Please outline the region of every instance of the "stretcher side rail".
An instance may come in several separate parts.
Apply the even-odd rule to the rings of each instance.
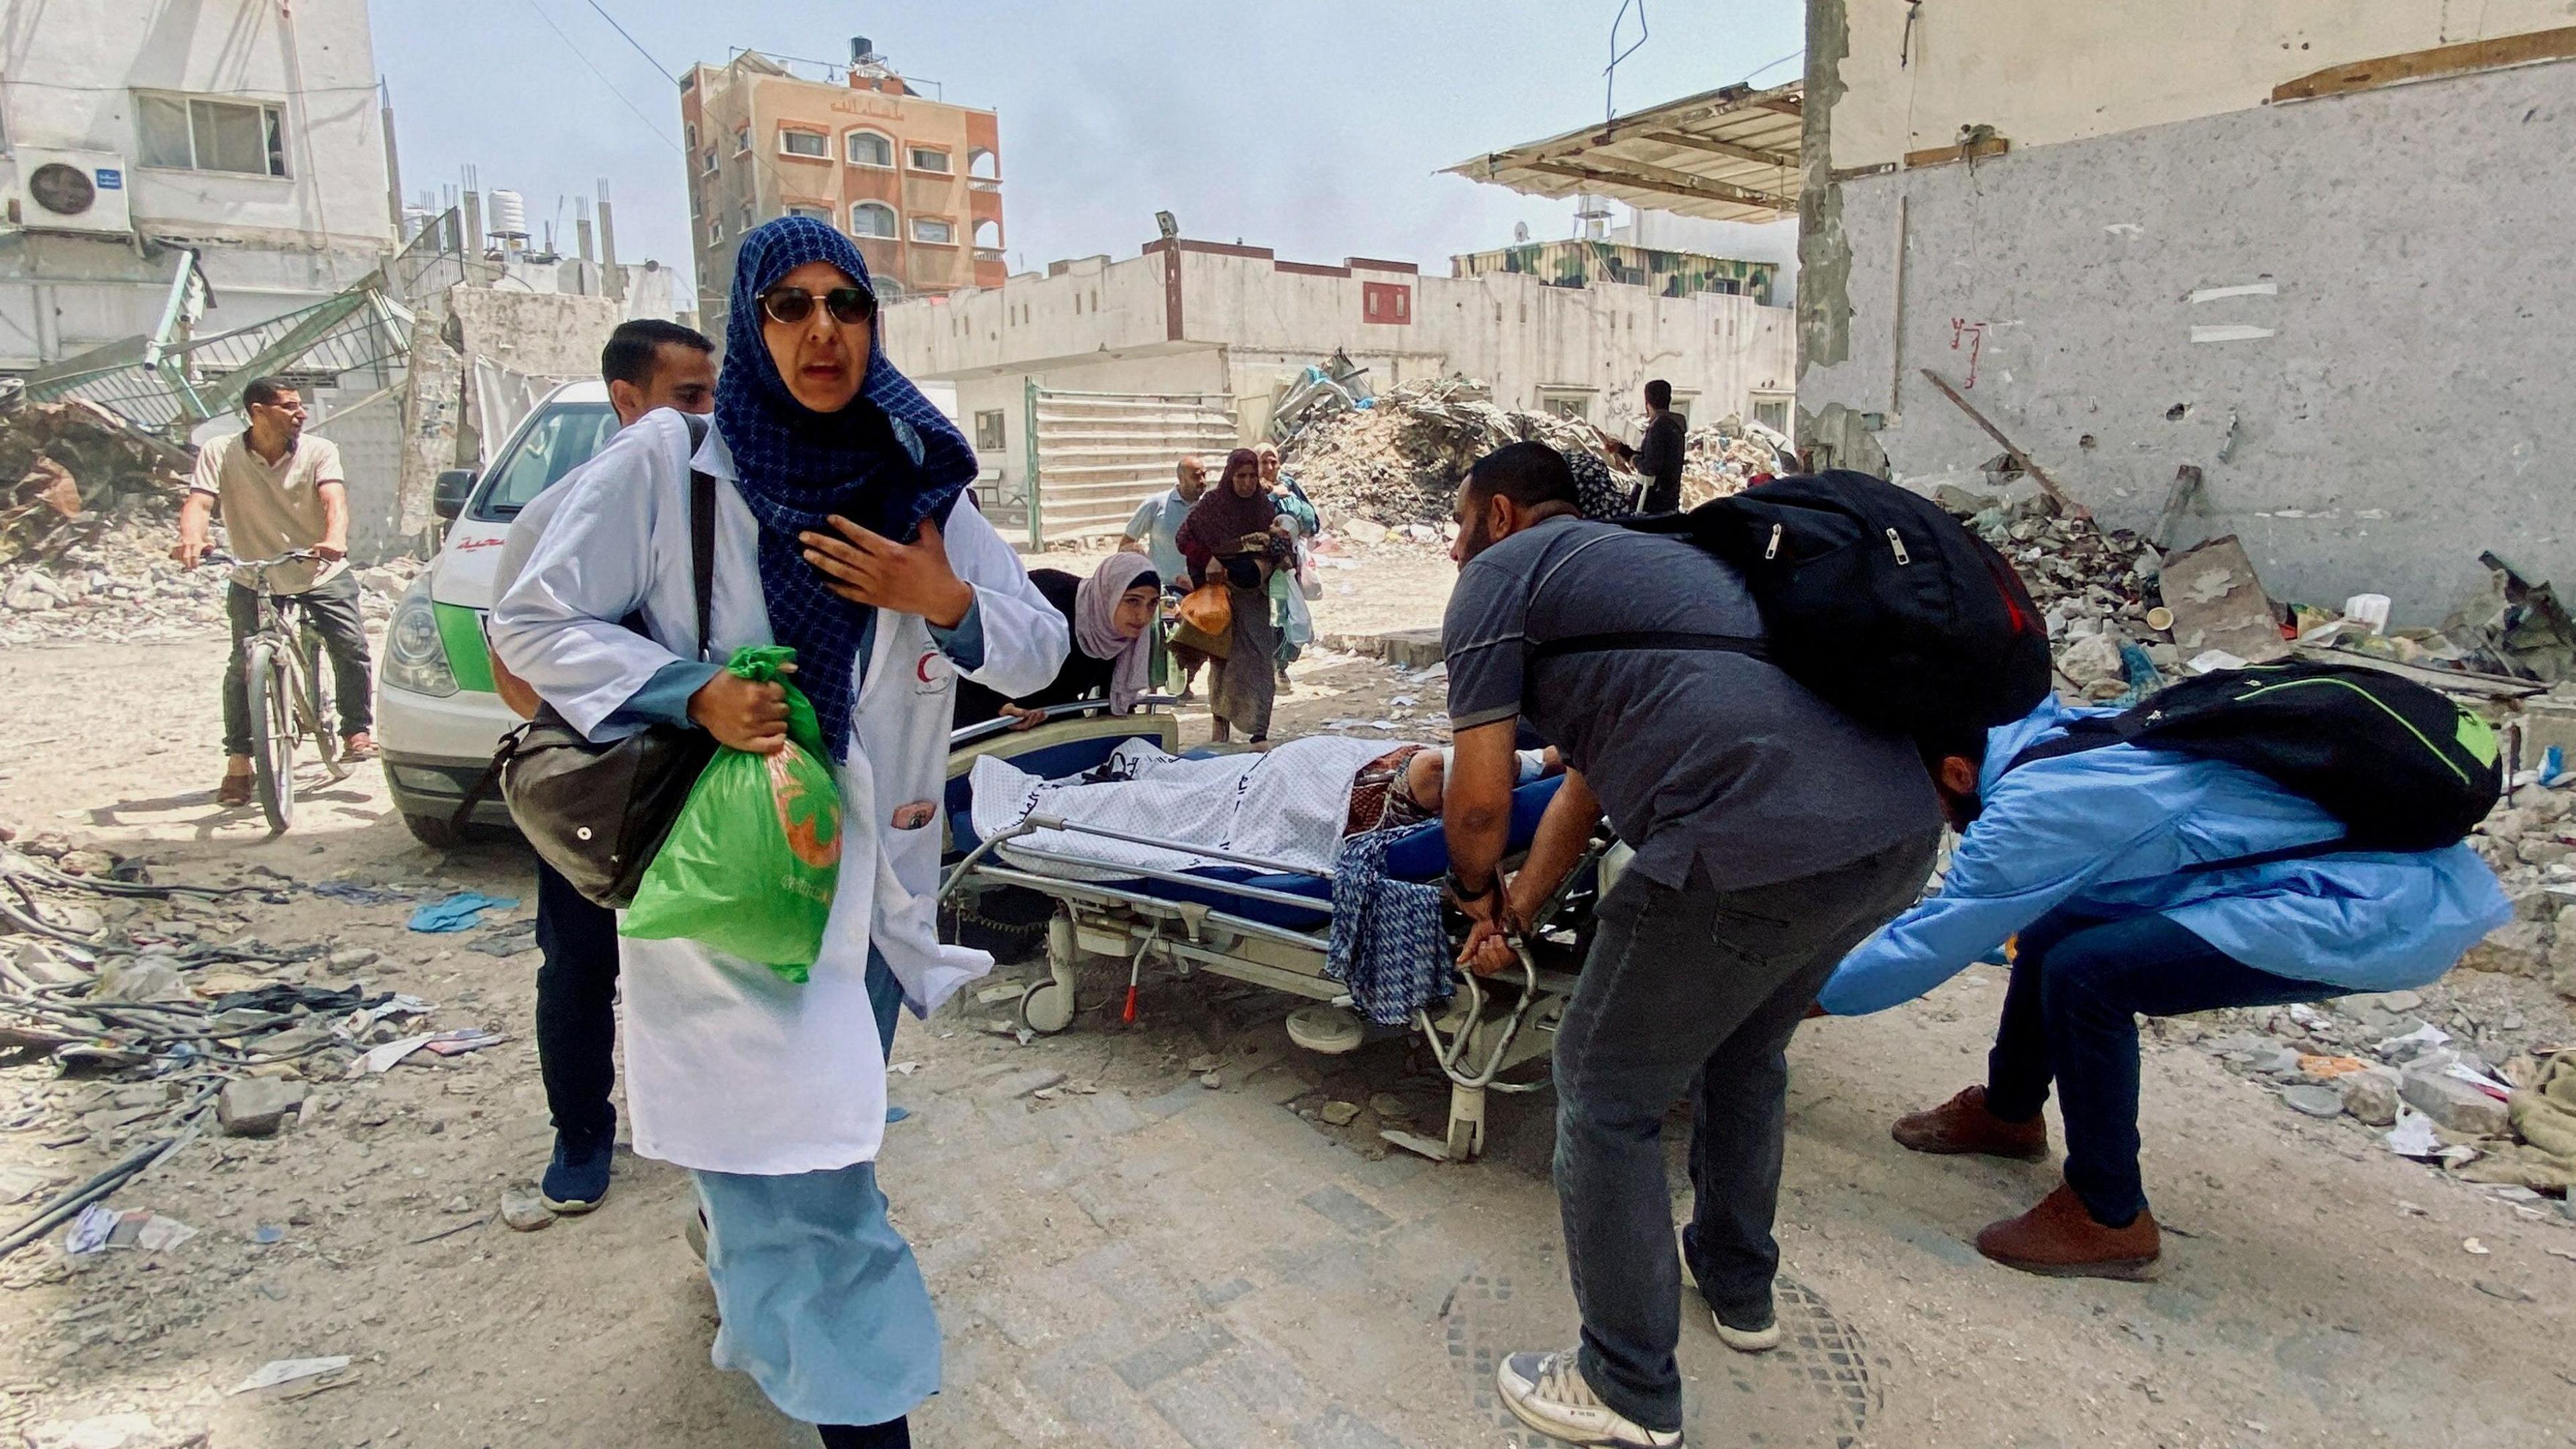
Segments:
[[[1008,715],[951,730],[950,749],[954,750],[1021,729],[1020,722]],[[1038,707],[1041,719],[1026,728],[1033,728],[1062,719],[1097,714],[1116,716],[1106,698],[1095,697]],[[1183,703],[1177,697],[1157,694],[1138,697],[1133,711],[1147,711]]]

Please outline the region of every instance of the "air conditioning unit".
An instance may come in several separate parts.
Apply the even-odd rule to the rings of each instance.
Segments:
[[[10,221],[27,229],[125,236],[131,234],[130,175],[125,158],[115,153],[48,149],[21,145],[14,150],[15,174],[4,192]]]

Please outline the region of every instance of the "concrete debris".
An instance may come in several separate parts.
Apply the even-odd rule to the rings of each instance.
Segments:
[[[15,481],[0,484],[0,564],[57,557],[69,546],[95,536],[113,520],[143,515],[171,518],[186,484],[187,454],[142,434],[107,410],[80,398],[27,404],[13,394],[0,407],[0,477]]]
[[[2286,1105],[2303,1114],[2313,1117],[2330,1119],[2343,1115],[2346,1105],[2343,1096],[2330,1087],[2312,1084],[2298,1084],[2283,1088],[2281,1095]]]
[[[1327,529],[1367,544],[1383,540],[1381,529],[1401,530],[1412,524],[1435,526],[1449,519],[1458,480],[1477,457],[1514,441],[1540,441],[1567,453],[1604,456],[1589,426],[1577,419],[1499,407],[1483,383],[1456,378],[1399,386],[1359,408],[1333,412],[1305,425],[1283,444],[1283,470],[1295,478],[1322,515]],[[1751,478],[1780,472],[1787,440],[1769,429],[1728,419],[1713,428],[1694,429],[1687,435],[1683,481],[1684,507],[1740,491]],[[1411,535],[1419,543],[1437,539]]]
[[[1934,492],[1933,499],[2009,560],[2046,618],[2064,693],[2098,703],[2126,703],[2181,673],[2185,653],[2158,636],[2145,595],[2160,573],[2159,555],[2132,532],[2104,529],[2091,518],[2064,513],[2043,493],[2033,492],[2009,503],[2003,496],[1945,484]]]
[[[1356,1104],[1345,1101],[1330,1101],[1323,1106],[1319,1114],[1325,1123],[1335,1127],[1346,1125],[1359,1115],[1360,1109]]]
[[[304,1083],[280,1078],[239,1078],[225,1084],[217,1099],[217,1119],[225,1135],[241,1137],[266,1137],[278,1133],[288,1113],[299,1110],[308,1092]]]
[[[2378,1127],[2394,1125],[2399,1099],[2399,1076],[2384,1068],[2372,1068],[2338,1079],[2343,1110],[2364,1125]]]

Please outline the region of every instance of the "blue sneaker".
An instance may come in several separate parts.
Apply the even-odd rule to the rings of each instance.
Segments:
[[[613,1134],[580,1138],[558,1131],[551,1161],[541,1180],[540,1195],[545,1207],[558,1215],[576,1215],[591,1212],[603,1201],[609,1188],[614,1141]]]

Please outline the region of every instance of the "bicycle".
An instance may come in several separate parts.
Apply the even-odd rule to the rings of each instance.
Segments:
[[[334,782],[346,777],[349,768],[339,760],[341,743],[330,727],[331,703],[320,662],[321,640],[302,616],[303,595],[273,593],[265,587],[268,571],[287,564],[320,561],[313,550],[298,550],[270,560],[243,560],[209,549],[203,557],[207,563],[227,563],[251,571],[263,585],[254,589],[258,625],[244,641],[244,682],[252,735],[255,797],[274,834],[290,829],[294,812],[294,770],[296,754],[309,737],[317,746]]]

